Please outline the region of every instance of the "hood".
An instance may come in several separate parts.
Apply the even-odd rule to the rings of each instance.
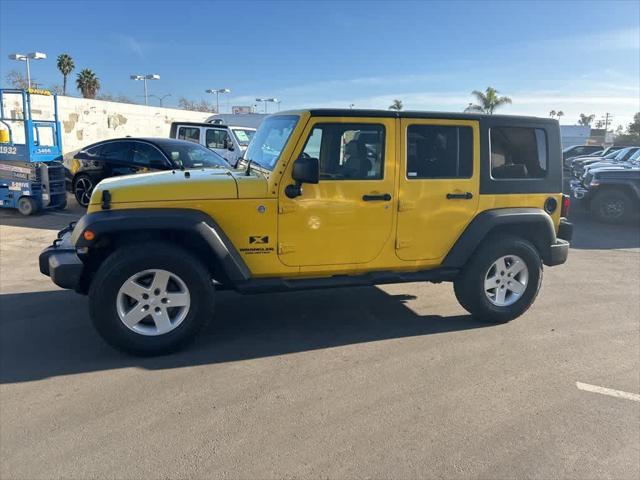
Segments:
[[[618,166],[604,166],[597,168],[590,169],[588,173],[594,176],[601,176],[606,175],[607,177],[612,176],[624,176],[630,174],[636,176],[640,171],[640,166],[637,165],[622,164]]]
[[[174,170],[109,178],[102,181],[95,188],[91,198],[91,204],[100,204],[103,190],[109,190],[112,203],[202,200],[248,198],[265,197],[268,188],[266,179],[256,175],[245,176],[241,181],[242,186],[240,190],[237,178],[244,175],[242,172],[236,172],[223,168],[206,168],[208,169]]]

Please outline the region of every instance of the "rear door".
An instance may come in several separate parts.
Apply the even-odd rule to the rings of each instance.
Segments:
[[[112,141],[104,144],[100,151],[100,158],[104,166],[104,172],[106,177],[132,174],[137,173],[138,169],[132,163],[133,141]]]
[[[479,126],[477,121],[403,118],[401,122],[401,157],[396,252],[397,256],[404,260],[436,260],[445,256],[468,224],[473,218],[479,204]]]

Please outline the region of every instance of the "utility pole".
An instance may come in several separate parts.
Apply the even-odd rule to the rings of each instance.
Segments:
[[[611,114],[607,112],[606,114],[605,112],[605,136],[607,131],[608,130],[609,122],[611,118]]]

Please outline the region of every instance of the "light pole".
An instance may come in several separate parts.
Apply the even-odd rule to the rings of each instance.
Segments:
[[[264,102],[264,112],[266,115],[267,111],[267,104],[268,102],[275,103],[279,103],[279,100],[276,98],[256,98],[256,101],[259,102]]]
[[[142,80],[144,83],[144,87],[145,105],[148,105],[148,99],[147,80],[159,80],[160,76],[156,74],[149,74],[145,75],[130,75],[130,78],[137,81]]]
[[[31,88],[30,65],[28,60],[41,60],[47,58],[46,54],[41,52],[34,52],[26,54],[14,53],[9,55],[9,59],[20,61],[26,61],[26,66],[27,76],[28,88]]]
[[[172,96],[171,94],[167,94],[160,96],[152,94],[148,96],[150,97],[154,97],[158,99],[160,108],[161,107],[163,107],[163,100],[168,97]]]
[[[219,94],[222,93],[222,94],[231,93],[231,90],[227,88],[222,88],[220,89],[210,89],[206,90],[206,93],[214,94],[215,92],[216,96],[216,113],[219,114]]]

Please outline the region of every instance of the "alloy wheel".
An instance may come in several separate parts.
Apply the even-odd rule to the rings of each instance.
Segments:
[[[88,206],[91,196],[93,188],[93,184],[90,178],[86,177],[81,177],[76,180],[75,184],[74,193],[76,199],[80,205],[84,206]]]
[[[488,300],[493,304],[500,307],[505,307],[514,304],[525,292],[528,284],[529,276],[528,269],[524,260],[517,256],[513,255],[507,255],[499,258],[492,264],[485,275],[484,288],[485,294]]]
[[[610,219],[619,219],[624,213],[624,201],[620,199],[611,198],[604,203],[600,206],[600,212],[602,217]]]
[[[166,270],[157,269],[143,270],[128,278],[119,289],[116,300],[116,307],[119,318],[125,326],[136,333],[148,336],[157,336],[166,334],[177,328],[187,316],[191,303],[189,291],[184,281],[177,275]]]

